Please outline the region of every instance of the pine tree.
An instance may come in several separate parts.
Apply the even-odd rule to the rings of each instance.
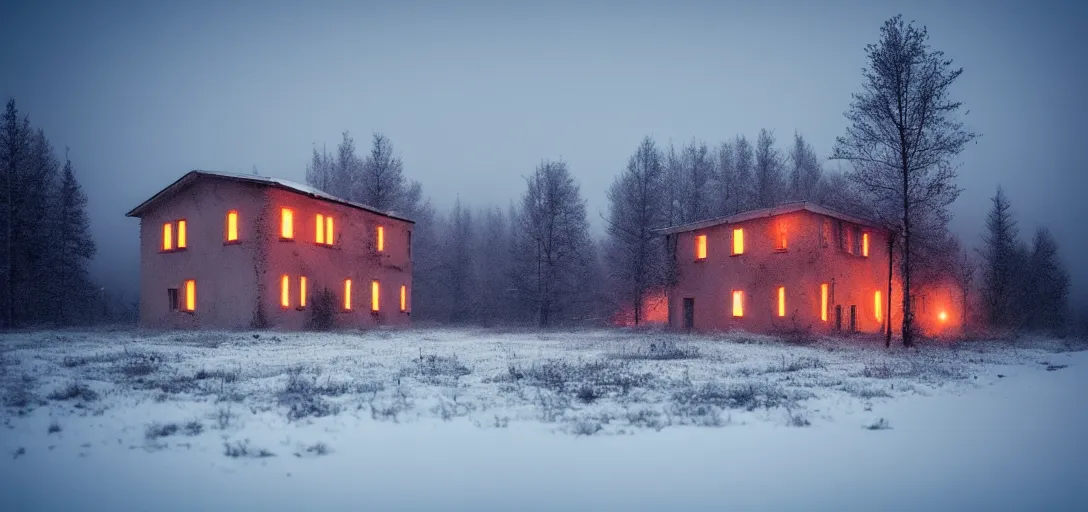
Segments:
[[[66,156],[65,163],[60,182],[56,208],[57,218],[55,246],[57,250],[56,265],[53,270],[62,286],[54,298],[63,324],[89,320],[89,311],[85,304],[94,303],[93,286],[89,277],[87,268],[96,251],[96,246],[90,235],[90,225],[86,211],[87,199],[76,177],[71,160]]]
[[[980,252],[983,258],[981,291],[987,322],[996,327],[1010,327],[1016,324],[1012,309],[1014,288],[1017,278],[1017,266],[1020,259],[1017,240],[1018,234],[1017,222],[1013,216],[1010,203],[999,185],[995,196],[991,199],[993,204],[987,216],[986,225],[986,232],[983,236],[984,246]]]
[[[1068,296],[1069,292],[1069,276],[1058,256],[1058,244],[1047,228],[1039,228],[1035,234],[1027,267],[1026,286],[1022,289],[1026,297],[1019,302],[1026,306],[1026,327],[1041,330],[1055,330],[1064,326],[1069,316]]]

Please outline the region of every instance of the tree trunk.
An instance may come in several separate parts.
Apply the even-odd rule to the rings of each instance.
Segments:
[[[902,326],[903,345],[910,348],[913,344],[913,335],[912,328],[913,320],[911,310],[910,281],[911,277],[910,258],[910,249],[911,233],[910,231],[909,188],[908,174],[904,166],[903,179],[903,201],[904,211],[903,222],[904,226],[903,283],[903,306],[904,314]]]
[[[892,287],[894,268],[893,259],[894,249],[894,239],[895,235],[889,232],[888,241],[889,272],[888,275],[888,289],[886,301],[886,314],[885,318],[886,336],[886,348],[890,348],[890,344],[892,335],[892,326],[891,317]]]

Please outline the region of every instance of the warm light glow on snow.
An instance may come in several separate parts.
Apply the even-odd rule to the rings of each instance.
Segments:
[[[743,317],[743,302],[744,292],[739,290],[734,290],[732,293],[732,315],[735,317]]]
[[[227,215],[227,232],[226,241],[238,241],[238,211],[230,210]]]
[[[778,314],[779,317],[783,317],[786,315],[785,298],[785,287],[779,287],[777,292]]]
[[[352,281],[349,279],[344,281],[344,310],[352,310],[351,295],[351,291]]]
[[[281,238],[286,239],[293,239],[294,235],[293,225],[293,210],[284,207],[281,211]]]
[[[829,297],[828,293],[829,289],[829,285],[825,283],[821,285],[821,312],[820,310],[821,321],[827,321],[828,317],[828,301]]]
[[[379,311],[379,307],[380,287],[379,281],[375,280],[371,284],[371,310],[375,312]]]
[[[744,250],[744,232],[742,228],[735,228],[733,231],[733,254],[736,255],[743,254]]]
[[[707,237],[705,234],[696,236],[695,241],[695,259],[700,260],[707,258]]]

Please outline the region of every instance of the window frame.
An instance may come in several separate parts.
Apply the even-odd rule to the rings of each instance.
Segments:
[[[188,248],[187,226],[187,218],[180,218],[171,220],[162,224],[162,228],[159,233],[160,237],[159,253],[185,252]],[[171,245],[168,249],[166,246],[167,236],[168,232]],[[185,245],[178,245],[183,241]]]
[[[283,242],[291,242],[295,241],[296,232],[295,227],[295,210],[287,207],[280,207],[280,217],[279,240]]]
[[[731,246],[731,256],[742,256],[745,252],[745,244],[744,227],[735,227],[732,229]],[[738,241],[739,243],[739,252],[738,249]]]
[[[695,235],[694,240],[694,262],[702,262],[707,260],[708,252],[708,246],[707,248],[708,238],[707,234],[704,233]]]
[[[744,308],[745,295],[744,291],[739,289],[733,289],[731,292],[731,315],[733,319],[744,318],[745,314],[745,306]]]
[[[241,243],[239,232],[239,227],[238,223],[239,219],[239,211],[232,209],[227,211],[225,222],[224,245],[237,245]],[[234,239],[230,238],[233,233]]]
[[[181,312],[190,313],[195,313],[196,305],[196,283],[195,279],[187,279],[183,281],[184,298],[183,306],[179,307]]]

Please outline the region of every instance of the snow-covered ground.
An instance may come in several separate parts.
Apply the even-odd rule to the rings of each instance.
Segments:
[[[1088,510],[1088,351],[1072,341],[1034,339],[886,349],[872,341],[821,340],[798,345],[745,334],[699,337],[618,330],[551,332],[476,330],[413,330],[354,333],[156,333],[121,331],[12,333],[0,336],[0,506],[7,510],[437,510],[681,510],[685,509]]]

